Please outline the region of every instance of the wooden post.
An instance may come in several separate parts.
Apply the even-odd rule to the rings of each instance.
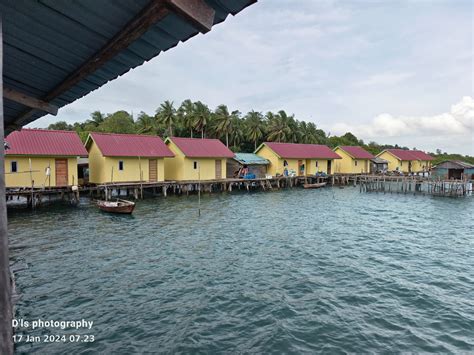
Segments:
[[[0,141],[1,145],[0,150],[0,354],[8,355],[13,354],[12,321],[11,286],[10,280],[9,257],[7,225],[7,220],[5,190],[4,151],[4,123],[3,100],[3,95],[0,98]],[[3,92],[3,46],[2,23],[2,17],[0,13],[0,92]]]

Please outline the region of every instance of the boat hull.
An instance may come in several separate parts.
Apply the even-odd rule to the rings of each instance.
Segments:
[[[106,201],[98,201],[97,204],[98,208],[104,212],[120,214],[132,214],[135,207],[135,203],[127,201],[125,202],[111,202],[113,203]]]
[[[302,186],[306,189],[310,189],[321,188],[325,186],[326,186],[327,183],[325,182],[321,183],[307,184],[305,184]]]

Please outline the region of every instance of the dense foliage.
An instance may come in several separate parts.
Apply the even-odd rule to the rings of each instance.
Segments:
[[[373,142],[365,143],[349,132],[339,136],[331,136],[311,122],[301,121],[281,110],[277,112],[268,112],[264,114],[254,111],[244,114],[237,110],[231,110],[225,105],[219,105],[214,111],[201,101],[184,100],[178,108],[170,101],[163,102],[157,109],[153,116],[141,111],[136,118],[126,111],[120,111],[110,114],[104,114],[99,111],[94,111],[86,121],[72,124],[61,121],[49,125],[49,129],[77,131],[84,142],[89,132],[134,133],[153,135],[158,135],[162,137],[173,136],[201,138],[218,138],[231,149],[236,152],[253,152],[259,144],[265,141],[300,143],[325,144],[333,148],[339,145],[360,145],[375,155],[386,148],[409,148],[396,145],[383,145]],[[474,157],[458,155],[449,155],[438,150],[430,153],[435,157],[435,162],[450,159],[462,160],[474,163]]]

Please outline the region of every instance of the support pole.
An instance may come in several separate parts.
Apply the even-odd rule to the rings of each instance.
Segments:
[[[11,286],[9,264],[8,235],[7,230],[7,220],[5,192],[4,149],[4,124],[3,95],[0,99],[0,189],[0,354],[8,355],[13,354],[12,331],[12,315],[11,292]],[[3,92],[3,46],[2,23],[2,17],[0,13],[0,92]]]

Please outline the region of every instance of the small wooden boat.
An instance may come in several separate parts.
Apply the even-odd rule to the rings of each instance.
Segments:
[[[115,200],[117,201],[110,201],[98,200],[97,202],[97,206],[103,211],[111,213],[126,214],[131,214],[133,211],[135,207],[135,203],[130,201],[119,199]]]
[[[320,188],[326,186],[327,183],[325,182],[320,182],[322,183],[305,184],[302,186],[306,189]]]

